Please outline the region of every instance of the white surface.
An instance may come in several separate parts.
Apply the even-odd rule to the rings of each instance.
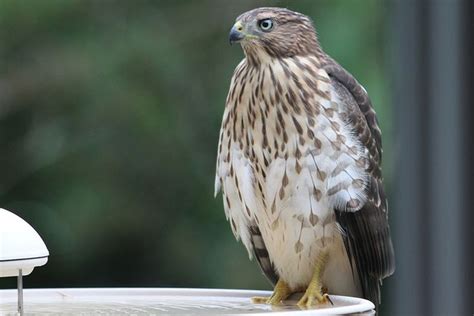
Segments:
[[[43,241],[39,235],[28,223],[18,216],[4,209],[0,209],[0,277],[17,276],[19,268],[23,270],[23,275],[27,275],[31,273],[34,267],[44,265],[47,261],[49,253]]]
[[[255,315],[265,313],[272,313],[278,315],[332,315],[351,314],[365,312],[364,315],[373,315],[374,305],[367,300],[356,298],[331,295],[334,305],[318,309],[306,310],[301,310],[295,305],[296,301],[291,301],[286,305],[272,307],[264,304],[252,304],[249,299],[254,296],[268,296],[272,292],[264,291],[230,290],[210,289],[178,289],[156,288],[119,288],[85,289],[32,289],[24,291],[24,307],[25,315],[38,315],[51,313],[93,315],[102,314],[115,315],[119,314],[150,315],[168,314],[193,315]],[[16,314],[16,290],[0,290],[0,314]]]

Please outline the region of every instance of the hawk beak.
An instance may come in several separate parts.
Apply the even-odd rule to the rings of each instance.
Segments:
[[[229,35],[229,41],[231,45],[234,43],[238,42],[245,38],[245,34],[243,32],[243,27],[241,22],[239,21],[235,23],[235,24],[232,28]]]

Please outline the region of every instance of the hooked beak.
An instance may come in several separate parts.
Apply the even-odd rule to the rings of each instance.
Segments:
[[[241,22],[239,21],[235,23],[235,24],[232,28],[229,35],[229,41],[231,45],[234,43],[239,42],[243,39],[245,38],[245,34],[243,32],[243,27]]]

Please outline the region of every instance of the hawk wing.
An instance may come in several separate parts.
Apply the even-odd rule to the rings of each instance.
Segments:
[[[336,210],[336,219],[342,229],[345,246],[352,265],[353,273],[357,272],[364,297],[370,300],[377,306],[380,302],[380,285],[382,279],[392,274],[395,268],[394,252],[391,240],[387,214],[387,203],[382,182],[380,165],[382,152],[381,135],[376,116],[366,91],[354,78],[351,74],[331,59],[328,59],[324,68],[330,77],[332,86],[339,95],[347,109],[349,124],[353,128],[354,134],[369,151],[369,184],[367,188],[367,201],[361,209],[355,212],[349,212],[345,210]]]

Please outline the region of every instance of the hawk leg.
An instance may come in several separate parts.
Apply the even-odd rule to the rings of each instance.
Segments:
[[[328,290],[324,288],[322,284],[322,277],[327,262],[328,256],[328,251],[326,250],[321,252],[320,252],[317,258],[312,279],[305,292],[303,296],[297,304],[300,307],[308,308],[309,307],[313,307],[317,305],[330,303],[332,304],[328,294],[324,292]]]
[[[264,304],[277,305],[290,296],[293,292],[284,281],[280,279],[275,286],[273,293],[270,297],[254,297],[252,298],[252,302],[256,304]]]

